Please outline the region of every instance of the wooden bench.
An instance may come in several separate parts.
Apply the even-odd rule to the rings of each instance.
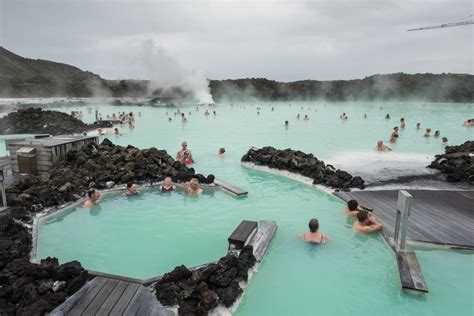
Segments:
[[[228,239],[229,245],[229,250],[237,250],[242,249],[246,245],[257,230],[258,223],[254,221],[243,220],[230,236]]]
[[[215,179],[217,180],[214,181],[215,184],[232,193],[238,196],[249,194],[247,193],[249,192],[242,189],[232,185],[224,181]]]

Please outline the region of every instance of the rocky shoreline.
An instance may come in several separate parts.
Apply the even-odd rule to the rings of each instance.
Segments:
[[[240,252],[238,256],[228,254],[220,259],[217,263],[212,263],[192,271],[182,265],[177,267],[171,272],[165,274],[154,286],[155,294],[157,298],[163,305],[172,307],[178,305],[178,315],[207,315],[209,311],[221,304],[228,308],[234,304],[243,292],[239,282],[247,282],[249,270],[255,265],[256,260],[253,254],[253,250],[252,246],[246,246]]]
[[[9,216],[0,215],[0,315],[43,315],[52,310],[66,300],[67,297],[73,294],[85,284],[88,278],[88,274],[77,261],[70,262],[59,265],[56,258],[48,258],[41,260],[40,264],[30,263],[29,257],[31,237],[27,228],[16,222]]]
[[[100,145],[93,143],[88,143],[78,150],[72,149],[67,155],[67,159],[50,169],[48,173],[44,173],[22,177],[20,180],[7,188],[7,197],[9,205],[16,207],[13,213],[16,218],[24,219],[29,213],[75,201],[84,196],[87,189],[91,186],[101,189],[107,188],[107,183],[111,181],[115,184],[127,184],[130,180],[139,183],[162,181],[166,176],[171,176],[175,182],[185,182],[194,177],[198,179],[200,183],[213,183],[215,177],[211,175],[206,177],[200,174],[196,174],[193,168],[189,168],[173,159],[165,150],[159,150],[153,147],[141,150],[130,145],[126,147],[113,144],[110,140],[105,139]]]
[[[68,114],[61,112],[49,110],[44,110],[40,108],[28,108],[9,113],[9,114],[4,117],[0,118],[0,134],[45,134],[58,135],[65,134],[80,133],[101,128],[105,128],[114,127],[110,122],[100,122],[92,124],[87,124],[76,118],[75,118]]]
[[[251,148],[241,159],[242,162],[249,162],[270,167],[276,169],[284,170],[305,176],[312,179],[314,185],[324,185],[336,189],[348,190],[354,188],[365,189],[365,183],[361,177],[353,176],[347,172],[342,170],[336,169],[331,165],[326,165],[323,161],[319,160],[312,154],[307,154],[303,152],[290,149],[280,150],[268,146],[261,148]]]
[[[451,182],[465,182],[474,185],[474,141],[466,141],[465,143],[457,146],[447,146],[445,149],[445,154],[436,155],[434,161],[427,167],[439,170],[446,175],[446,181]]]

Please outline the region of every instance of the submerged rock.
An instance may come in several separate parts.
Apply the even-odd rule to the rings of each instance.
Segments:
[[[264,165],[273,168],[293,172],[313,179],[313,184],[320,184],[337,189],[349,189],[355,187],[361,189],[365,189],[365,181],[359,176],[354,177],[346,171],[336,169],[331,165],[326,165],[323,161],[319,160],[312,154],[307,154],[303,152],[290,149],[280,150],[270,147],[264,147],[260,149],[252,148],[241,158],[241,162],[251,162],[260,165]]]
[[[87,124],[76,118],[68,114],[59,111],[43,110],[40,108],[28,108],[9,113],[6,117],[0,118],[0,134],[48,134],[55,135],[77,133],[81,133],[85,131],[92,130],[99,128],[110,127],[114,127],[110,122],[102,122],[91,124]]]
[[[436,155],[435,158],[428,167],[439,170],[446,175],[446,180],[449,182],[465,182],[474,185],[474,141],[467,141],[463,144],[458,146],[447,146],[445,149],[445,154]]]

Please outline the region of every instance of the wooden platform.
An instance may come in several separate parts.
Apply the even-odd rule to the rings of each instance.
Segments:
[[[474,249],[474,191],[450,191],[428,190],[407,190],[413,197],[413,202],[410,213],[407,240],[429,243],[457,248]],[[383,226],[382,234],[387,241],[394,236],[398,190],[384,190],[382,191],[369,191],[337,192],[333,194],[347,201],[355,198],[361,206],[374,209],[373,213]]]
[[[66,315],[144,315],[173,315],[173,313],[159,304],[154,295],[147,290],[144,286],[138,283],[130,282],[106,277],[96,276],[77,292],[49,314],[53,316]]]
[[[247,193],[249,192],[242,189],[232,185],[224,181],[215,179],[217,180],[214,181],[215,184],[232,193],[238,196],[249,194]]]
[[[395,252],[402,288],[406,289],[425,293],[428,292],[428,288],[424,279],[424,277],[418,262],[415,252],[408,250],[410,251],[399,252],[397,251]]]

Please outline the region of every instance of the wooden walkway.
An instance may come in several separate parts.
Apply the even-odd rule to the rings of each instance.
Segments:
[[[408,240],[444,245],[452,247],[474,249],[474,191],[449,191],[427,190],[407,190],[413,197],[413,203],[411,207],[407,237]],[[366,191],[338,192],[334,194],[345,201],[356,199],[360,205],[374,209],[373,213],[383,226],[382,234],[386,240],[393,238],[395,225],[398,190],[382,190],[380,191]]]
[[[49,314],[53,316],[66,315],[76,316],[85,315],[174,315],[174,313],[160,305],[155,296],[139,283],[132,282],[111,278],[96,276],[77,292]]]
[[[249,194],[247,193],[249,192],[242,189],[230,184],[226,182],[221,180],[215,179],[214,183],[219,186],[228,191],[238,196]]]

